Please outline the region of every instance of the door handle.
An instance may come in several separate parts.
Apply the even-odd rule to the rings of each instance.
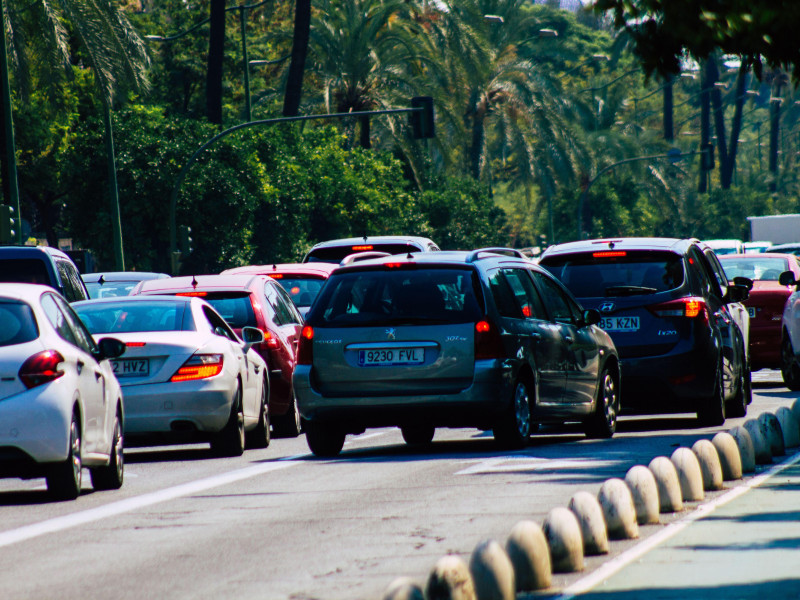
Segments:
[[[80,375],[82,371],[85,364],[83,361],[79,360],[76,363],[77,371],[79,375]]]

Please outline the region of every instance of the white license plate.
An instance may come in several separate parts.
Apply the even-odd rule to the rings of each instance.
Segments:
[[[754,307],[748,307],[748,313],[750,318],[755,318],[756,316],[756,308]]]
[[[422,364],[424,361],[424,348],[403,348],[401,349],[386,349],[360,350],[358,354],[358,362],[359,366],[392,366],[413,365]]]
[[[640,326],[640,319],[636,316],[621,316],[617,317],[602,317],[599,326],[606,331],[638,331]]]
[[[112,368],[114,373],[117,377],[126,377],[145,376],[149,375],[149,359],[121,359],[111,361]]]

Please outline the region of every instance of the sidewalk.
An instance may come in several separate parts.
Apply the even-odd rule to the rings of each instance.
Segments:
[[[706,510],[704,516],[693,515],[674,523],[639,546],[621,555],[590,576],[565,589],[561,597],[584,600],[633,599],[721,599],[732,600],[756,598],[760,600],[800,599],[800,454],[795,454],[746,484],[749,489],[735,488],[700,510]]]

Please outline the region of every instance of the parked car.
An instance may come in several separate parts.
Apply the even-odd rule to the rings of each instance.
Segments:
[[[124,476],[123,445],[123,427],[125,420],[121,391],[108,359],[117,359],[125,350],[125,345],[118,340],[108,337],[95,340],[66,301],[49,286],[0,283],[0,401],[0,477],[46,478],[48,491],[57,499],[74,499],[81,493],[83,467],[89,467],[93,487],[98,491],[121,488]]]
[[[437,427],[474,427],[491,431],[503,447],[524,448],[536,423],[582,421],[589,436],[610,437],[615,432],[620,388],[619,359],[610,337],[595,325],[600,318],[596,310],[584,311],[564,286],[515,250],[483,249],[470,252],[417,253],[352,263],[334,271],[309,313],[302,333],[294,382],[309,449],[317,456],[334,456],[341,451],[346,435],[372,427],[399,426],[407,444],[429,444]]]
[[[239,267],[226,270],[220,274],[224,275],[265,275],[277,281],[287,292],[302,316],[304,317],[330,274],[339,265],[330,263],[315,262],[311,263],[285,263],[269,265],[256,265]]]
[[[791,293],[784,306],[781,321],[781,337],[780,341],[781,357],[781,372],[784,383],[791,391],[800,391],[800,278],[793,272],[783,272],[779,278],[779,285],[790,286]]]
[[[1,246],[0,251],[0,282],[19,283],[30,283],[47,285],[56,290],[69,302],[84,300],[89,298],[88,292],[80,276],[79,270],[67,254],[57,249],[45,246]]]
[[[86,286],[90,299],[123,296],[129,295],[135,286],[141,281],[153,279],[161,279],[171,277],[167,274],[150,272],[125,271],[127,272],[103,272],[82,274],[81,277]]]
[[[270,441],[269,418],[267,410],[267,373],[265,361],[251,347],[264,340],[262,332],[254,327],[244,327],[241,340],[211,305],[199,298],[139,296],[101,299],[77,303],[73,306],[89,330],[96,335],[113,334],[127,345],[125,357],[112,361],[113,369],[121,384],[127,411],[125,434],[132,441],[184,442],[209,441],[214,452],[223,456],[240,456],[246,447],[266,448]]]
[[[712,251],[696,239],[646,238],[624,238],[581,241],[550,246],[539,262],[566,285],[584,306],[600,310],[602,317],[600,324],[613,338],[622,362],[622,378],[626,386],[621,405],[624,411],[639,413],[696,412],[701,424],[720,425],[727,416],[743,416],[751,400],[750,375],[747,357],[747,314],[741,304],[747,294],[747,286],[730,284]]]
[[[749,242],[744,242],[743,245],[744,249],[744,253],[762,253],[766,251],[773,245],[771,241],[751,241]]]
[[[749,314],[750,329],[749,352],[752,371],[766,368],[776,369],[781,367],[781,344],[782,316],[786,302],[793,290],[792,285],[782,285],[779,280],[782,274],[787,271],[791,272],[793,280],[800,280],[800,263],[795,255],[771,253],[761,254],[726,255],[719,258],[728,278],[735,281],[741,276],[754,282],[748,298],[744,302]]]
[[[301,423],[292,383],[292,376],[296,361],[296,349],[302,327],[302,317],[281,285],[271,278],[257,275],[242,274],[238,275],[206,275],[144,281],[137,286],[132,293],[146,295],[173,295],[202,298],[214,307],[236,333],[240,335],[244,327],[256,327],[264,333],[264,341],[255,345],[255,349],[267,363],[269,378],[268,408],[273,431],[276,437],[297,437],[301,431]]]
[[[717,255],[736,254],[740,254],[744,253],[744,245],[742,241],[734,239],[715,239],[713,240],[705,240],[703,243],[714,251]]]
[[[359,238],[349,238],[326,241],[317,244],[304,256],[302,263],[311,263],[324,262],[336,264],[349,255],[356,253],[368,251],[386,252],[391,255],[421,252],[432,252],[439,251],[438,247],[431,239],[415,236],[366,236]]]
[[[800,243],[786,243],[780,244],[773,245],[768,248],[763,252],[767,253],[775,253],[790,254],[800,256]]]

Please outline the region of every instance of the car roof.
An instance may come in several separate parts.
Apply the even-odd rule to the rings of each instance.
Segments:
[[[772,253],[754,252],[745,252],[747,253],[731,254],[725,254],[718,257],[720,261],[724,261],[732,259],[753,258],[751,259],[768,258],[775,258],[792,259],[796,260],[800,257],[792,254],[776,252]]]
[[[34,301],[44,292],[58,293],[54,288],[48,285],[44,285],[27,283],[0,283],[0,297],[10,299],[20,300],[28,302]]]
[[[670,251],[683,254],[692,244],[699,244],[698,240],[693,238],[685,238],[635,237],[621,238],[605,238],[570,242],[549,246],[541,256],[540,260],[559,255],[616,249],[623,250],[653,250]]]
[[[800,248],[800,242],[796,242],[794,243],[788,243],[772,245],[768,249],[770,253],[780,252],[780,250],[785,249],[793,249]]]
[[[269,275],[275,273],[285,273],[297,274],[318,275],[322,277],[327,277],[339,265],[330,263],[315,262],[313,263],[279,263],[268,265],[254,265],[238,267],[226,270],[221,273],[223,275],[245,274],[254,275]]]
[[[102,281],[116,282],[125,281],[127,282],[169,278],[169,274],[154,272],[123,271],[119,272],[101,272],[82,274],[81,276],[85,283],[98,283],[102,277]]]
[[[48,246],[27,246],[21,245],[17,246],[9,245],[4,246],[0,246],[0,259],[5,258],[31,258],[37,255],[46,254],[63,259],[73,263],[71,258],[64,252],[56,248]]]
[[[336,272],[364,270],[374,267],[381,266],[391,263],[399,263],[406,262],[434,266],[463,265],[472,265],[481,263],[485,260],[493,260],[497,262],[535,265],[535,263],[515,250],[507,249],[485,248],[468,251],[417,252],[376,258],[352,263],[337,268]],[[517,252],[519,256],[498,253],[498,249],[508,253]]]
[[[160,302],[183,303],[189,303],[194,300],[201,300],[198,298],[192,297],[165,295],[161,296],[157,295],[153,296],[140,296],[121,296],[105,298],[90,299],[82,301],[74,302],[70,306],[77,307],[88,305],[129,303],[134,302]]]
[[[428,238],[417,236],[363,236],[361,237],[345,238],[325,241],[315,244],[311,250],[322,248],[335,247],[351,245],[367,245],[371,243],[386,243],[403,244],[409,242],[417,244],[424,248],[429,244],[436,244]]]
[[[257,281],[267,279],[263,276],[248,274],[221,274],[217,275],[197,275],[148,280],[140,283],[138,289],[138,293],[168,293],[176,291],[190,291],[194,290],[211,291],[242,291],[249,290],[251,285]]]

